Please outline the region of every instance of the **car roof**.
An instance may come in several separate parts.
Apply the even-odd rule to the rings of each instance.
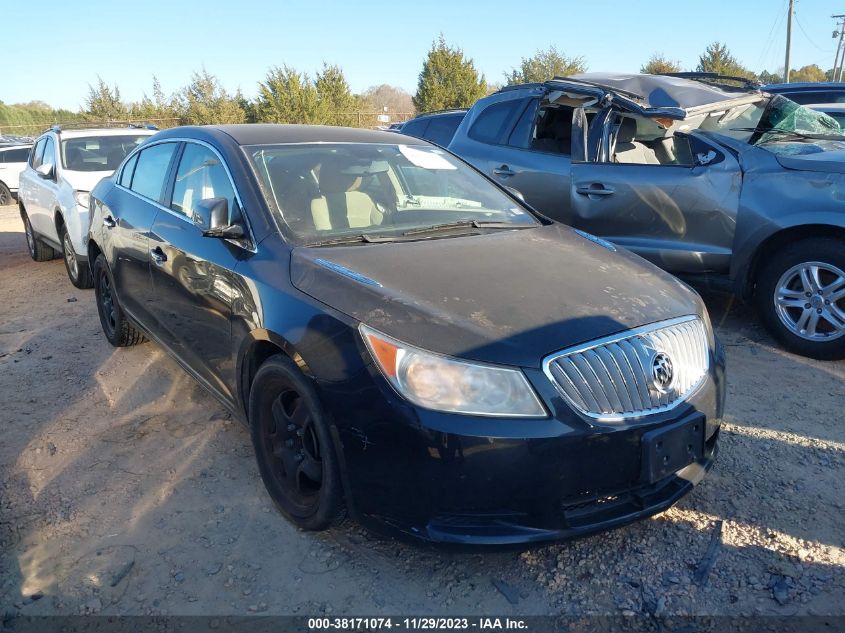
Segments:
[[[449,109],[443,110],[424,113],[418,115],[409,120],[417,120],[427,118],[432,118],[444,116],[452,116],[459,115],[463,116],[467,113],[468,109],[464,108],[457,108],[453,109]]]
[[[667,75],[636,74],[626,73],[583,73],[564,79],[570,79],[626,92],[628,97],[637,96],[644,106],[654,108],[680,108],[686,110],[698,108],[713,103],[719,103],[758,94],[758,90],[714,84],[687,78]]]
[[[26,148],[27,149],[32,148],[32,143],[25,143],[21,144],[20,143],[16,144],[0,144],[0,152],[9,150]]]
[[[230,137],[239,145],[283,144],[304,143],[372,143],[397,144],[397,135],[386,131],[332,126],[297,125],[291,124],[228,124],[230,125],[191,126],[166,130],[160,133],[161,137],[174,136],[193,136],[201,139],[210,136],[214,136],[214,131],[222,132]],[[403,144],[426,144],[425,141],[403,136]]]

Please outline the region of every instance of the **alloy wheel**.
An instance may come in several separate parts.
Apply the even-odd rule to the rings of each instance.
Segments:
[[[63,246],[65,261],[69,272],[72,279],[77,280],[79,272],[77,259],[68,233],[65,231],[63,242]]]
[[[804,339],[816,342],[832,341],[845,335],[845,272],[836,266],[824,262],[812,261],[798,264],[788,269],[780,278],[777,284],[773,298],[777,314],[784,326],[794,334]]]

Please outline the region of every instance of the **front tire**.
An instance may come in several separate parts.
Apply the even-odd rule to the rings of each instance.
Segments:
[[[765,262],[758,277],[755,298],[763,322],[788,351],[824,361],[845,358],[845,241],[833,238],[809,238],[789,245]]]
[[[128,321],[120,306],[114,291],[114,281],[104,256],[100,254],[96,258],[93,269],[95,295],[98,312],[102,328],[108,341],[115,347],[123,347],[135,345],[145,340],[143,334]]]
[[[294,525],[307,530],[322,530],[338,523],[345,516],[339,466],[329,425],[314,387],[288,358],[277,354],[262,364],[252,383],[249,401],[249,419],[252,440],[262,480],[275,505]]]
[[[27,245],[29,254],[34,261],[41,262],[48,261],[54,259],[56,255],[55,250],[51,247],[43,243],[37,236],[33,229],[26,212],[21,211],[21,214],[24,225]]]
[[[92,278],[91,271],[88,265],[79,261],[76,254],[66,226],[61,224],[59,235],[63,250],[62,254],[68,276],[72,284],[76,287],[82,289],[92,288]]]

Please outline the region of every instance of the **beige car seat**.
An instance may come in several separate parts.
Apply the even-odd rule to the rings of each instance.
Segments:
[[[340,162],[327,162],[322,164],[319,175],[320,196],[311,201],[311,212],[315,229],[319,231],[324,230],[351,228],[362,228],[381,224],[383,216],[372,199],[368,194],[354,190],[361,184],[361,177],[343,172],[345,165]]]
[[[621,121],[619,128],[616,135],[616,141],[613,154],[613,162],[619,163],[638,164],[661,164],[654,151],[642,143],[635,140],[637,135],[637,124],[635,119],[628,117],[623,117]]]

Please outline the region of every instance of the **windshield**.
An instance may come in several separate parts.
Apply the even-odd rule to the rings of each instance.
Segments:
[[[751,104],[744,104],[723,112],[709,113],[698,129],[712,131],[727,135],[754,145],[764,147],[768,144],[783,141],[831,139],[836,140],[843,140],[843,131],[838,122],[828,115],[801,105],[781,95],[775,95],[770,99]]]
[[[147,139],[150,135],[109,135],[71,138],[62,140],[61,145],[61,157],[64,168],[71,171],[89,172],[114,171],[130,151]]]
[[[519,228],[538,224],[533,216],[471,168],[441,149],[418,145],[315,143],[304,144],[248,146],[244,148],[263,184],[263,191],[269,205],[300,242],[312,244],[347,235],[363,236],[417,234],[422,230],[443,228],[443,224],[466,223],[478,228],[485,224],[495,224],[497,228]]]

